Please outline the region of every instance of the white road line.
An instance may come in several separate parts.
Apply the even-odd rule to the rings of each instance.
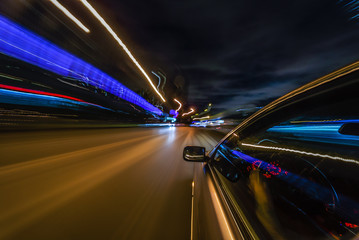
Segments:
[[[193,240],[193,232],[194,216],[193,212],[194,210],[194,179],[192,182],[192,195],[191,200],[192,198],[191,213],[191,240]]]

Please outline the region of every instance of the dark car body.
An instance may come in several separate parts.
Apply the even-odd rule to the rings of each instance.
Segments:
[[[222,139],[214,149],[201,157],[201,151],[197,148],[193,158],[185,156],[191,156],[191,147],[187,148],[184,154],[185,160],[198,162],[195,167],[193,201],[193,239],[359,239],[359,225],[359,75],[359,63],[355,63],[303,86],[276,100],[249,117]]]

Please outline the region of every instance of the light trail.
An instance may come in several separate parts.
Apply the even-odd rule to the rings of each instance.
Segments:
[[[159,73],[158,71],[159,75],[161,75],[164,80],[164,81],[161,88],[162,89],[162,93],[165,95],[164,91],[164,87],[166,83],[166,76],[159,71]]]
[[[174,102],[175,101],[180,105],[176,111],[177,112],[181,109],[182,105],[181,102],[174,98]]]
[[[123,49],[129,57],[141,72],[143,74],[154,90],[164,103],[165,102],[166,102],[165,98],[161,95],[159,91],[158,91],[148,75],[142,67],[134,57],[127,47],[112,29],[107,23],[95,9],[85,0],[80,0],[89,10],[101,23],[113,37]]]
[[[333,156],[324,154],[315,153],[303,151],[292,149],[285,148],[279,147],[275,147],[258,145],[243,143],[241,145],[250,147],[268,149],[282,151],[291,152],[305,155],[317,157],[327,158],[335,160],[339,160],[345,162],[357,164],[359,164],[359,161],[354,159],[348,159],[340,157]]]
[[[210,116],[206,116],[206,117],[197,118],[193,118],[193,120],[197,120],[208,119],[210,118]]]
[[[159,90],[159,87],[161,83],[161,77],[158,75],[153,71],[150,72],[157,77],[159,81],[158,85],[157,86],[157,90]]]
[[[195,111],[192,107],[191,110],[192,111],[182,114],[182,116],[188,115],[194,112]]]
[[[158,115],[162,115],[162,111],[157,108],[113,78],[86,62],[78,58],[39,36],[27,30],[21,26],[0,15],[0,51],[1,53],[18,59],[63,76],[77,79],[98,88],[115,95],[124,100],[137,105],[149,111]]]
[[[191,205],[191,235],[190,239],[193,240],[193,235],[194,219],[194,184],[195,184],[193,179],[192,184],[192,190]]]
[[[56,0],[50,0],[51,4],[52,3],[60,10],[69,18],[75,23],[84,31],[87,33],[90,33],[90,30],[79,21],[75,16]]]
[[[1,84],[0,83],[0,88],[17,91],[36,94],[43,95],[45,95],[50,96],[63,98],[76,101],[87,103],[83,100],[76,98],[60,94],[47,92],[35,90],[22,88],[18,87]]]
[[[84,101],[83,100],[64,95],[45,92],[35,90],[19,88],[0,84],[0,102],[3,103],[22,105],[35,106],[49,107],[70,109],[74,109],[78,110],[78,106],[92,106],[97,107],[111,111],[114,110],[107,108],[100,105]]]

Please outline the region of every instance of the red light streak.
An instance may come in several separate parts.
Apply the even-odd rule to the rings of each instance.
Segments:
[[[100,105],[92,103],[87,102],[83,100],[69,96],[64,95],[60,94],[47,92],[36,90],[28,89],[12,86],[0,84],[0,88],[17,91],[22,92],[30,93],[35,94],[50,96],[62,98],[80,102],[96,106],[101,107]]]
[[[37,94],[51,96],[57,97],[64,98],[81,102],[88,103],[80,99],[64,95],[60,94],[52,93],[41,91],[36,90],[28,89],[17,87],[6,85],[0,84],[0,88],[8,89],[11,90],[24,92]]]

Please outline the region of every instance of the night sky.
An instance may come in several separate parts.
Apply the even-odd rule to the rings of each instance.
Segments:
[[[183,0],[179,1],[147,0],[105,0],[107,10],[112,10],[117,19],[112,19],[124,29],[126,37],[140,46],[142,52],[147,58],[163,59],[170,65],[179,68],[189,85],[188,103],[201,106],[211,101],[217,109],[235,108],[245,104],[262,105],[306,83],[359,59],[359,22],[351,18],[353,14],[344,1],[328,0],[278,0],[274,1],[254,0]]]
[[[99,1],[89,0],[115,31],[145,68],[156,84],[158,79],[151,74],[151,70],[161,69],[173,84],[165,92],[168,103],[167,108],[178,107],[172,98],[176,97],[185,103],[185,110],[192,106],[201,112],[208,103],[214,103],[211,113],[226,110],[254,106],[262,106],[290,91],[302,85],[351,63],[359,60],[359,0],[277,0],[273,1],[257,0],[105,0]],[[95,21],[82,4],[69,0],[60,0],[93,30],[88,36],[83,33],[57,9],[46,1],[41,4],[35,0],[30,4],[22,4],[28,1],[4,0],[0,9],[32,30],[107,72],[135,91],[146,89],[152,92],[142,75],[138,75],[132,62],[125,56],[102,26]],[[180,86],[178,79],[184,79],[184,92],[173,91],[175,85]],[[32,18],[24,14],[25,10],[31,14]],[[24,11],[19,11],[16,6],[22,6]],[[132,72],[136,77],[125,77]]]

